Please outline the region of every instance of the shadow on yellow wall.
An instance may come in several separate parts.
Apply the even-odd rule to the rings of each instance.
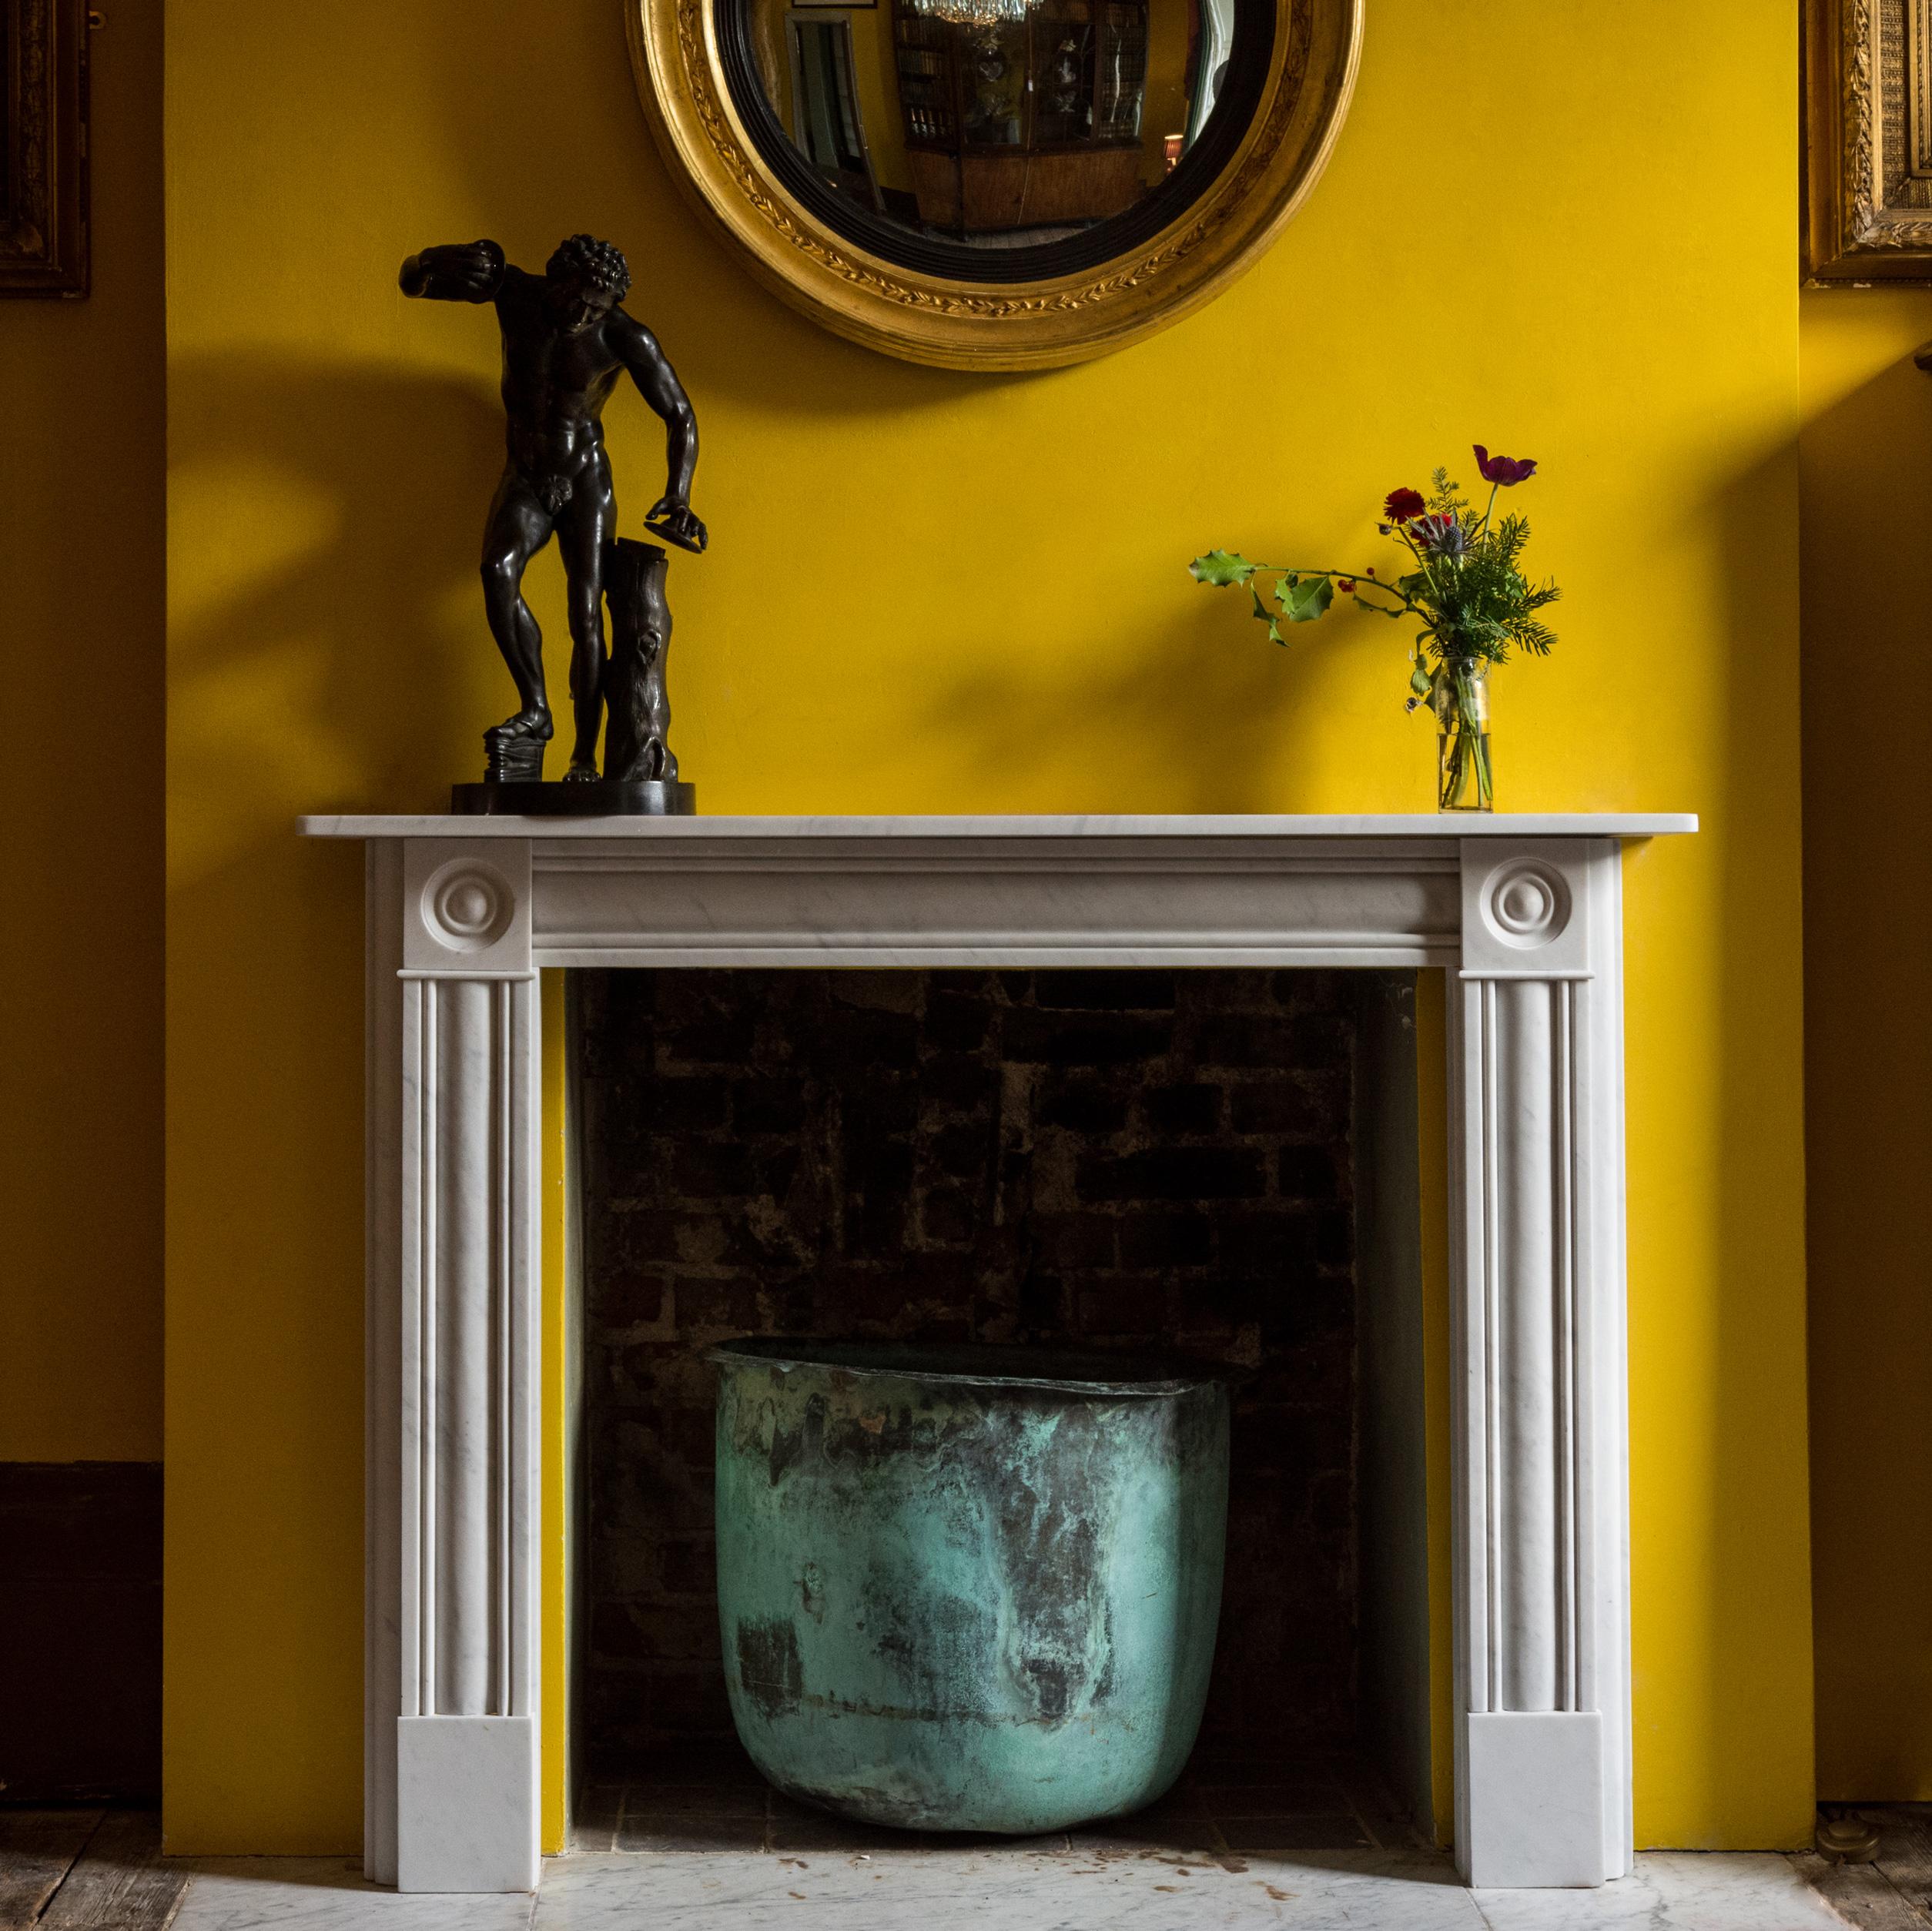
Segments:
[[[1924,698],[1932,609],[1925,559],[1932,504],[1932,379],[1912,366],[1912,353],[1932,335],[1932,289],[1863,289],[1809,293],[1803,300],[1803,554],[1805,747],[1806,1041],[1815,1598],[1820,1795],[1844,1800],[1932,1799],[1932,1478],[1920,1423],[1932,1340],[1932,1239],[1921,1207],[1932,1167],[1932,1016],[1926,962],[1932,955],[1932,791],[1924,782],[1928,728]]]
[[[171,463],[177,500],[191,516],[210,489],[231,490],[227,527],[250,563],[177,601],[172,640],[170,948],[198,966],[170,977],[169,1027],[194,1049],[175,1055],[168,1089],[171,1143],[193,1146],[210,1115],[275,1118],[275,1129],[235,1133],[217,1160],[176,1160],[171,1176],[171,1272],[206,1284],[170,1304],[171,1344],[225,1393],[218,1410],[171,1419],[170,1601],[189,1596],[211,1571],[230,1574],[235,1612],[277,1631],[274,1642],[236,1646],[229,1628],[174,1619],[176,1670],[223,1675],[247,1704],[276,1708],[289,1751],[279,1806],[300,1823],[278,1841],[340,1846],[360,1837],[356,1784],[342,1773],[360,1757],[361,1436],[360,1404],[361,880],[358,853],[301,845],[292,822],[313,798],[373,794],[437,809],[434,773],[450,766],[450,721],[462,715],[460,668],[475,654],[474,593],[478,507],[448,487],[450,477],[487,474],[497,449],[501,420],[487,384],[447,375],[248,350],[176,360],[170,373]],[[211,1768],[203,1802],[216,1842],[242,1849],[262,1842],[250,1764],[223,1746],[230,1714],[178,1693],[169,1705],[172,1743]],[[237,1523],[303,1521],[299,1556],[270,1531],[236,1561]],[[196,1481],[203,1456],[222,1471],[206,1494]]]
[[[178,357],[169,370],[171,466],[192,514],[200,493],[238,480],[258,496],[241,537],[259,553],[238,581],[194,596],[173,625],[171,741],[176,822],[184,835],[236,823],[234,804],[249,798],[258,828],[284,842],[293,816],[317,795],[435,795],[433,779],[479,646],[475,611],[484,481],[501,462],[501,411],[486,383],[441,373],[244,350],[216,357]],[[194,845],[175,849],[176,865],[198,872],[203,853]],[[252,741],[264,706],[270,741]]]
[[[8,1244],[0,1268],[0,1461],[156,1461],[162,1453],[161,1217],[164,418],[159,9],[132,4],[92,47],[92,293],[85,302],[8,300],[0,304],[0,596],[7,677],[7,834],[0,841],[0,892],[12,922],[0,1012],[7,1044],[0,1093],[0,1220]]]
[[[1245,636],[1230,637],[1227,601],[1190,601],[1177,584],[1172,612],[1073,677],[1036,676],[1020,682],[1010,673],[983,668],[940,678],[915,715],[914,728],[937,745],[956,795],[984,785],[986,811],[999,811],[1003,785],[1033,790],[1023,774],[1066,765],[1095,774],[1109,810],[1134,810],[1137,788],[1148,808],[1187,812],[1234,812],[1297,808],[1275,768],[1285,755],[1291,772],[1297,744],[1322,692],[1346,672],[1338,656],[1308,656],[1300,678]]]

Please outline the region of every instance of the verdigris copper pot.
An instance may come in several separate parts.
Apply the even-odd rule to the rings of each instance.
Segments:
[[[1221,1590],[1227,1501],[1228,1397],[1210,1370],[1127,1357],[979,1346],[922,1347],[755,1340],[719,1346],[716,1493],[718,1592],[726,1679],[738,1736],[764,1774],[781,1790],[851,1818],[914,1829],[1033,1833],[1133,1811],[1160,1797],[1178,1775],[1196,1738],[1208,1685]]]

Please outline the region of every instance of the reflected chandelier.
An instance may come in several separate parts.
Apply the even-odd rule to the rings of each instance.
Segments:
[[[913,12],[968,28],[991,28],[1003,24],[1023,22],[1039,0],[909,0]]]

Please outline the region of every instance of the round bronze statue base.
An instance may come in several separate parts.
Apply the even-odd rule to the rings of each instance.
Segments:
[[[693,815],[696,810],[695,785],[679,781],[489,781],[453,785],[450,808],[456,815],[569,817]]]

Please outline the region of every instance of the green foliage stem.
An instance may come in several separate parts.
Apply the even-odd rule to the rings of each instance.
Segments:
[[[1217,549],[1194,560],[1190,573],[1210,587],[1250,585],[1256,617],[1267,622],[1273,641],[1285,641],[1279,624],[1251,581],[1259,574],[1274,577],[1273,599],[1290,624],[1314,622],[1332,607],[1338,584],[1348,584],[1357,607],[1394,620],[1411,617],[1420,623],[1412,651],[1411,690],[1418,701],[1428,694],[1432,679],[1425,664],[1461,666],[1504,664],[1513,648],[1542,656],[1557,639],[1538,614],[1561,596],[1554,582],[1532,584],[1521,567],[1531,530],[1526,519],[1512,513],[1495,519],[1496,485],[1478,515],[1444,469],[1437,469],[1428,503],[1428,517],[1452,519],[1457,534],[1451,541],[1418,534],[1420,520],[1385,526],[1407,550],[1414,567],[1389,584],[1367,571],[1274,565]]]

